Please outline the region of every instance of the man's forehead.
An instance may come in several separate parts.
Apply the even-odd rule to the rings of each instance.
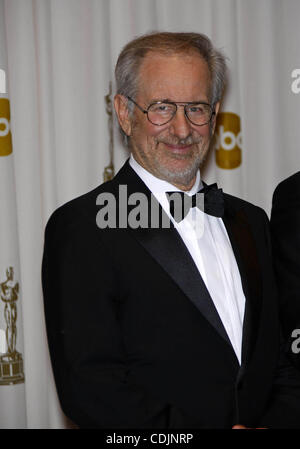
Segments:
[[[139,93],[143,94],[147,91],[153,100],[152,95],[158,98],[162,94],[173,97],[177,90],[182,92],[191,93],[191,95],[196,94],[200,89],[206,92],[210,84],[210,74],[207,62],[203,58],[200,54],[194,51],[187,54],[181,52],[163,53],[150,51],[145,57],[139,71]]]

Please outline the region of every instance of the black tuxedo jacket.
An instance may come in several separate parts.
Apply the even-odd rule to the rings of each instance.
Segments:
[[[278,283],[280,303],[280,315],[282,319],[283,331],[285,337],[289,339],[294,329],[300,329],[300,171],[281,182],[274,191],[273,197],[271,219],[271,231],[276,273]]]
[[[96,223],[96,215],[99,209],[96,203],[98,195],[105,192],[112,194],[118,199],[120,185],[126,185],[129,193],[142,192],[149,198],[151,193],[127,162],[113,180],[55,210],[46,227],[43,266],[43,291],[49,346],[57,389],[64,413],[81,427],[126,428],[228,428],[237,423],[251,426],[264,425],[271,427],[300,427],[299,379],[290,376],[285,360],[278,369],[279,353],[279,333],[276,289],[273,276],[267,216],[261,209],[234,197],[225,194],[225,210],[224,222],[229,235],[239,268],[246,300],[242,349],[242,362],[240,366],[208,291],[188,251],[174,227],[167,229],[132,228],[99,229]]]

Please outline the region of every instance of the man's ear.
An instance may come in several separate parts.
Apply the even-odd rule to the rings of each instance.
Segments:
[[[122,129],[127,136],[131,136],[131,123],[129,115],[129,111],[127,106],[128,100],[123,95],[117,94],[114,98],[114,105],[115,109],[118,119],[120,125]]]
[[[215,106],[215,113],[213,117],[213,120],[211,132],[213,134],[215,130],[216,123],[216,119],[219,111],[220,106],[220,102],[217,102]]]

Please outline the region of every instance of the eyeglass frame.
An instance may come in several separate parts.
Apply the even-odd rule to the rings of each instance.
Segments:
[[[126,97],[126,98],[134,103],[141,111],[142,112],[147,115],[147,118],[149,122],[155,126],[163,126],[170,122],[175,116],[179,107],[177,105],[185,107],[184,108],[185,117],[189,120],[188,121],[191,123],[195,126],[203,126],[208,124],[216,113],[214,108],[215,107],[210,104],[205,102],[197,101],[199,102],[174,102],[166,100],[164,101],[159,101],[153,102],[148,106],[147,110],[144,109],[134,101],[131,97],[127,96]],[[153,104],[170,104],[175,105],[176,108],[174,113],[170,119],[166,122],[162,124],[158,124],[154,123],[149,119],[148,112],[151,106],[155,105]],[[191,120],[188,116],[186,109],[186,107],[195,104],[193,105],[199,104],[208,105],[211,109],[211,115],[208,121],[202,124],[197,124],[191,121]]]

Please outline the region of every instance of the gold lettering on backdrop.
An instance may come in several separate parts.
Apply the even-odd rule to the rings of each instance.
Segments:
[[[5,98],[0,98],[0,156],[7,156],[12,153],[12,140],[10,128],[10,109],[9,100]]]
[[[111,97],[112,93],[112,84],[110,81],[109,86],[109,93],[103,98],[105,98],[106,106],[106,112],[108,115],[109,137],[109,149],[110,161],[109,165],[105,167],[103,176],[104,180],[104,182],[111,180],[114,176],[114,167],[113,162],[114,150],[113,129],[113,110]]]
[[[217,118],[215,134],[215,139],[216,143],[215,148],[216,164],[223,169],[233,169],[239,167],[242,162],[242,136],[241,131],[240,118],[237,114],[229,112],[222,112],[218,114]]]
[[[0,385],[9,385],[24,382],[23,363],[22,354],[16,350],[17,334],[17,307],[16,303],[18,299],[19,291],[19,283],[14,281],[14,271],[12,266],[6,269],[6,280],[0,283],[0,295],[1,299],[4,304],[4,315],[6,326],[5,334],[6,340],[6,352],[0,356]]]

